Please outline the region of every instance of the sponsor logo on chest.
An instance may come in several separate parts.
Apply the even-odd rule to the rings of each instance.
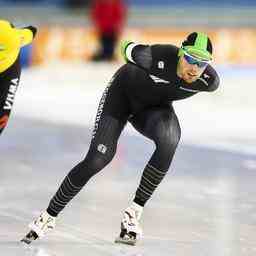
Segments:
[[[158,68],[160,69],[164,69],[165,65],[164,61],[159,61],[158,64]]]

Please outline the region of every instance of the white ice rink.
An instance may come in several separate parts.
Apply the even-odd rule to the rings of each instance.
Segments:
[[[134,247],[117,245],[112,242],[118,234],[122,212],[132,200],[143,169],[153,150],[152,143],[140,135],[128,125],[120,139],[117,155],[111,164],[88,183],[82,191],[64,210],[60,216],[55,230],[45,238],[26,248],[18,242],[28,230],[27,224],[46,208],[51,197],[56,191],[61,181],[71,168],[83,158],[87,151],[98,103],[104,88],[118,66],[113,64],[52,64],[47,66],[24,70],[10,121],[7,128],[0,138],[0,159],[1,163],[0,180],[0,256],[171,256],[256,256],[256,130],[255,109],[256,79],[253,69],[222,67],[218,69],[221,75],[221,88],[215,93],[204,93],[173,104],[179,118],[182,130],[182,138],[169,173],[145,208],[142,223],[145,237]]]

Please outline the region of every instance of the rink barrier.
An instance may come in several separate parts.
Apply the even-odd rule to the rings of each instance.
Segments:
[[[120,39],[129,39],[137,42],[149,44],[156,43],[171,43],[179,46],[186,35],[194,31],[203,31],[207,33],[213,42],[215,62],[219,64],[238,64],[245,65],[256,64],[256,53],[255,49],[256,41],[256,29],[250,28],[232,28],[210,29],[198,28],[179,29],[173,29],[145,28],[141,29],[137,28],[130,28],[125,30]],[[31,62],[33,65],[37,64],[48,63],[52,61],[68,61],[73,60],[84,61],[88,60],[97,49],[99,47],[97,39],[97,33],[90,28],[76,27],[78,28],[58,27],[44,27],[39,29],[38,34],[33,44],[31,58]],[[118,59],[121,59],[120,53],[118,47],[116,53]]]

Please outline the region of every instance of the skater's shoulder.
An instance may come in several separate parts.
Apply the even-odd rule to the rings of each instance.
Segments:
[[[177,46],[170,44],[153,44],[155,45],[151,45],[151,48],[153,57],[161,57],[169,60],[176,59],[174,60],[178,59],[178,55],[179,49]]]

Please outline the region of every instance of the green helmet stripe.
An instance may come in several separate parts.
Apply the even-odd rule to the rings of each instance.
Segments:
[[[212,58],[211,53],[207,51],[208,40],[208,36],[205,34],[201,32],[197,32],[197,35],[195,41],[193,45],[188,45],[183,47],[189,54],[194,55],[200,58],[207,60],[211,60]]]
[[[207,45],[208,39],[207,35],[203,34],[205,33],[199,32],[198,31],[194,46],[195,48],[203,50],[207,50]]]

